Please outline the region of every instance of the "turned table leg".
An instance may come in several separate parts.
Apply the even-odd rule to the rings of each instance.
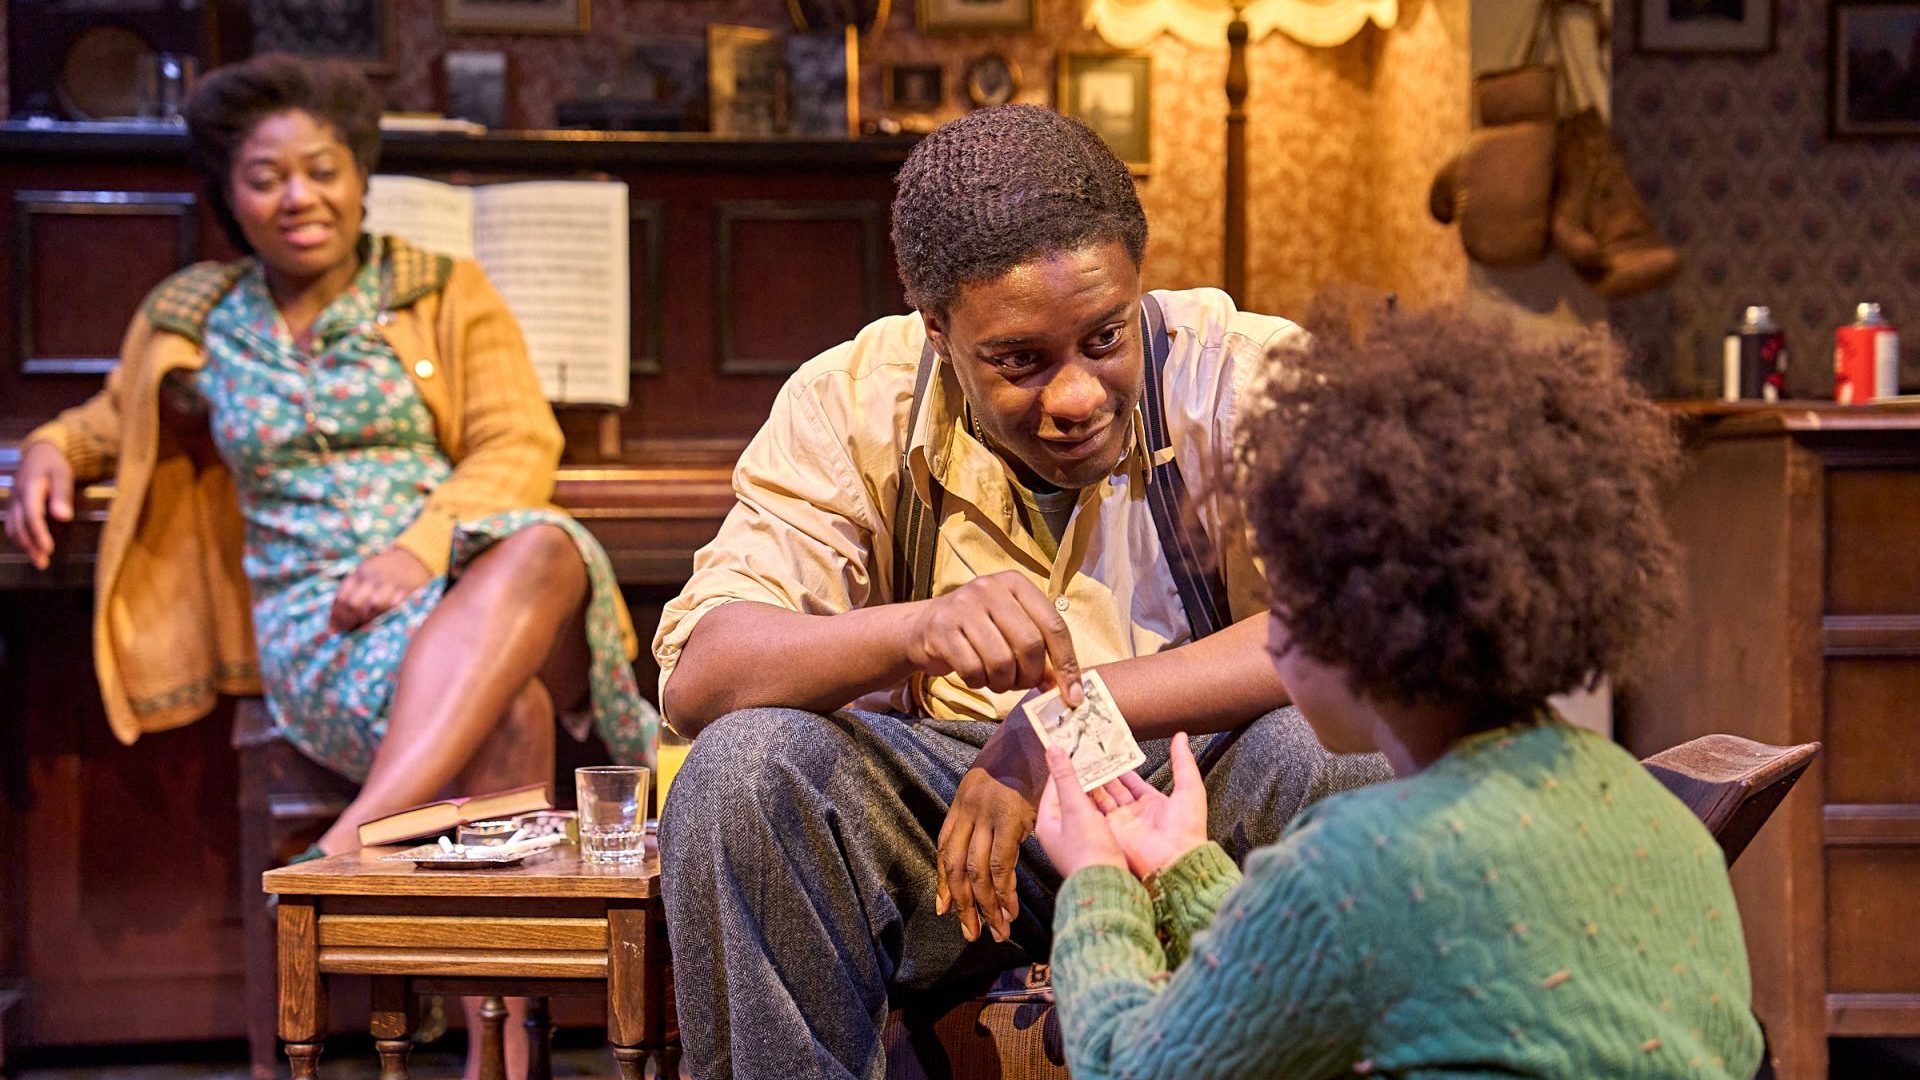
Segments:
[[[552,1036],[548,998],[540,995],[527,998],[525,1026],[527,1042],[527,1080],[552,1080],[551,1040]]]
[[[375,1040],[375,1048],[380,1064],[380,1080],[408,1080],[408,1060],[412,1047],[414,1016],[412,997],[404,977],[385,976],[372,979],[371,1032]]]
[[[325,982],[318,969],[317,913],[313,897],[281,896],[278,910],[279,1033],[290,1063],[293,1080],[316,1080],[319,1059],[323,1048],[325,1018],[327,1011]]]
[[[479,1012],[482,1027],[479,1036],[479,1080],[506,1080],[506,1072],[504,1050],[504,1023],[508,1015],[508,1010],[503,998],[496,996],[490,996],[483,999]]]

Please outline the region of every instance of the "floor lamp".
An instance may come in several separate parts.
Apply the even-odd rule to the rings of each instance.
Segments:
[[[1246,302],[1246,103],[1249,87],[1246,56],[1248,45],[1277,30],[1308,46],[1329,47],[1349,41],[1369,20],[1388,30],[1397,22],[1399,0],[1088,0],[1085,24],[1114,46],[1131,49],[1144,48],[1161,33],[1169,33],[1197,47],[1213,47],[1225,37],[1229,52],[1225,89],[1227,97],[1223,284],[1238,304]]]

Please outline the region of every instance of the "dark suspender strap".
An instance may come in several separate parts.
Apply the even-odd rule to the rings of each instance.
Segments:
[[[1176,460],[1172,456],[1152,467],[1145,494],[1195,641],[1226,628],[1232,621],[1224,581],[1206,536],[1197,527],[1189,528],[1184,514],[1188,494]],[[1142,293],[1142,339],[1147,355],[1146,387],[1142,399],[1150,463],[1171,445],[1162,398],[1165,368],[1171,347],[1161,308],[1154,296]]]
[[[938,477],[929,472],[929,483],[933,506],[929,507],[917,497],[906,450],[903,450],[896,505],[893,592],[896,603],[927,599],[931,594],[934,558],[938,529],[938,508],[944,494]],[[923,346],[916,376],[912,403],[904,443],[909,450],[926,394],[926,388],[937,365],[937,356],[929,339]]]

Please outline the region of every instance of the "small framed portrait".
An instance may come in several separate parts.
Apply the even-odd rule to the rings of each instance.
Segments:
[[[997,31],[1027,31],[1034,28],[1036,0],[918,0],[917,19],[919,30],[929,34]]]
[[[1775,0],[1637,0],[1637,50],[1649,53],[1722,54],[1759,54],[1773,51],[1775,40]]]
[[[884,104],[889,109],[907,112],[934,112],[944,103],[944,67],[936,63],[923,64],[900,64],[884,65],[883,76]]]
[[[987,53],[975,59],[967,66],[964,76],[965,93],[969,105],[976,109],[1004,104],[1012,100],[1021,87],[1021,75],[1018,66],[1004,55],[997,53]]]
[[[585,34],[589,28],[589,9],[587,0],[442,0],[442,21],[444,29],[450,32],[571,35]]]
[[[1831,7],[1830,130],[1837,137],[1920,135],[1920,0],[1905,2],[1843,2]]]
[[[507,127],[507,55],[500,50],[450,50],[443,55],[445,98],[444,114],[449,117],[474,121],[494,131]]]
[[[780,96],[786,58],[781,36],[762,28],[712,23],[708,25],[708,84],[710,129],[714,134],[737,137],[765,137],[775,134],[785,105]]]
[[[250,8],[253,25],[252,49],[254,53],[281,52],[308,57],[352,60],[370,74],[383,75],[392,73],[395,35],[392,6],[387,0],[257,0]]]
[[[1063,52],[1059,70],[1058,107],[1065,114],[1081,121],[1094,130],[1136,175],[1146,175],[1151,166],[1151,58],[1142,52],[1098,53]]]

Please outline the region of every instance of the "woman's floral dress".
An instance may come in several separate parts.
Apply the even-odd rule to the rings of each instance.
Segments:
[[[213,440],[235,479],[246,530],[244,559],[267,702],[282,731],[306,755],[349,778],[363,780],[384,734],[396,675],[411,639],[464,566],[495,542],[529,525],[550,524],[564,529],[576,542],[591,584],[586,621],[589,643],[592,720],[617,761],[652,764],[658,715],[640,695],[624,651],[616,613],[617,585],[604,551],[585,530],[568,516],[541,509],[510,510],[458,525],[452,543],[450,569],[377,618],[344,635],[330,630],[327,620],[338,586],[361,562],[386,550],[415,519],[430,492],[451,474],[452,466],[436,440],[433,420],[391,347],[376,329],[380,290],[380,242],[362,243],[363,264],[347,290],[318,316],[303,356],[272,300],[257,264],[211,311],[206,331],[207,362],[192,384],[210,406]]]

